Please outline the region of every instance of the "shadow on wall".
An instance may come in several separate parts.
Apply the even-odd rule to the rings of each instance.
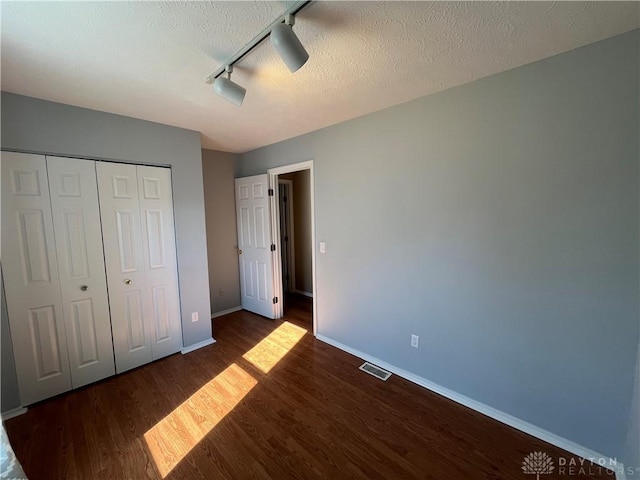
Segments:
[[[9,326],[3,277],[0,276],[1,330],[1,374],[0,372],[1,387],[0,407],[3,413],[20,407],[20,403],[19,392],[17,388],[17,380],[13,352],[13,348]]]
[[[236,163],[239,157],[235,154],[202,149],[202,158],[208,261],[211,307],[212,315],[221,312],[240,306],[240,286],[237,251],[237,238],[234,183]]]

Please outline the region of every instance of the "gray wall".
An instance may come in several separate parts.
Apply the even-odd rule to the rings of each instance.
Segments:
[[[202,157],[207,239],[209,266],[211,309],[213,314],[236,307],[241,305],[237,247],[237,240],[234,175],[236,163],[239,157],[235,154],[202,149]]]
[[[261,174],[269,168],[314,158],[317,241],[326,241],[326,254],[316,256],[318,333],[328,337],[606,455],[622,456],[629,419],[639,332],[638,226],[639,130],[639,30],[242,155],[238,175]],[[422,336],[419,350],[409,348],[411,332]]]
[[[205,225],[200,136],[196,132],[140,120],[2,92],[1,131],[1,148],[6,150],[94,159],[113,160],[144,164],[170,166],[172,171],[177,253],[184,345],[188,346],[211,338],[210,308]],[[191,323],[191,312],[199,311],[201,321]],[[2,378],[2,389],[8,388]],[[3,409],[13,408],[3,404]],[[4,315],[1,322],[8,321]]]
[[[310,174],[309,170],[303,170],[289,174],[279,175],[279,178],[292,181],[293,199],[292,197],[293,207],[294,240],[295,278],[295,289],[307,293],[313,293],[312,268],[312,250],[311,219]]]
[[[2,321],[0,322],[1,330],[1,353],[1,369],[0,373],[1,377],[0,412],[6,412],[15,408],[19,407],[20,403],[19,393],[17,387],[17,382],[13,352],[9,327],[7,309],[4,288],[4,284],[0,276],[0,313]]]

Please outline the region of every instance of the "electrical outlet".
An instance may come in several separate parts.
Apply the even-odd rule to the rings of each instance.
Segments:
[[[198,312],[192,312],[191,316],[192,320],[192,322],[197,322],[199,320],[199,316]]]
[[[411,341],[410,343],[412,348],[419,348],[419,336],[414,334],[411,334]]]
[[[326,251],[326,245],[324,241],[320,242],[320,253],[324,254]]]

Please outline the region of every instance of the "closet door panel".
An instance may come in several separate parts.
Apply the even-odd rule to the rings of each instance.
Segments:
[[[47,164],[58,260],[64,316],[67,336],[72,382],[74,389],[115,374],[114,357],[104,261],[95,165],[94,161],[67,158],[47,157]]]
[[[98,162],[96,165],[103,235],[104,251],[112,326],[116,371],[119,373],[152,361],[151,336],[151,326],[149,320],[149,307],[146,295],[146,285],[145,266],[142,245],[142,235],[136,166],[116,163]]]
[[[146,271],[147,287],[145,293],[150,310],[151,335],[153,358],[157,359],[178,352],[182,347],[181,318],[180,314],[174,224],[170,169],[157,167],[138,166],[137,171],[142,217],[142,230],[144,261]]]
[[[71,389],[71,380],[67,351],[67,342],[63,314],[45,156],[2,152],[2,246],[4,255],[2,266],[21,402],[27,405]]]

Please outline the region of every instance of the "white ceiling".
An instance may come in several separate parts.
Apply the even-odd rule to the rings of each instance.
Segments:
[[[294,75],[290,73],[266,41],[236,66],[233,80],[247,88],[245,102],[239,109],[216,95],[204,79],[287,8],[289,2],[1,2],[2,44],[1,74],[2,90],[201,131],[203,147],[239,153],[276,142],[585,45],[640,27],[640,3],[628,2],[315,2],[298,15],[294,29],[310,54],[310,61]]]

